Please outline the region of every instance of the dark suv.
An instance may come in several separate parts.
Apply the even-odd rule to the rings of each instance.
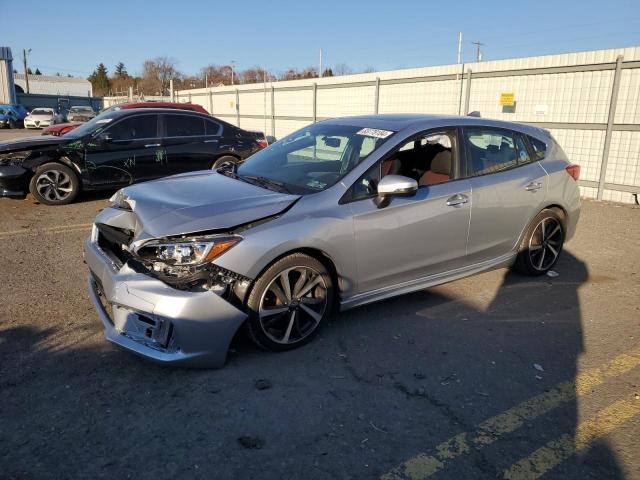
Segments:
[[[29,190],[37,200],[48,205],[66,204],[72,202],[80,190],[112,189],[138,182],[190,171],[215,168],[226,162],[239,162],[264,146],[262,134],[246,131],[211,116],[186,110],[144,108],[106,112],[61,137],[34,137],[0,144],[0,196],[24,197]]]

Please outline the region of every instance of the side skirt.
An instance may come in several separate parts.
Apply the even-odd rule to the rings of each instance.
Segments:
[[[349,298],[345,299],[340,302],[340,310],[343,311],[363,305],[383,300],[404,294],[446,283],[479,273],[500,268],[509,267],[513,264],[517,255],[517,251],[513,251],[495,259],[449,271],[405,282],[387,287],[356,295]]]

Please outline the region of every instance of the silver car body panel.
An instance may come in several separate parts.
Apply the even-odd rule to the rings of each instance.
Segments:
[[[135,215],[137,222],[135,230],[137,239],[167,237],[200,232],[229,230],[239,225],[277,214],[291,205],[299,196],[273,192],[257,186],[229,178],[212,171],[205,171],[178,175],[140,184],[123,190],[123,194]]]
[[[152,238],[228,231],[261,219],[267,219],[241,231],[242,241],[213,261],[214,265],[254,280],[277,259],[294,251],[305,251],[330,260],[337,274],[340,307],[346,309],[439,284],[491,269],[507,266],[514,261],[523,235],[533,218],[545,207],[558,206],[565,212],[566,239],[572,238],[579,217],[580,203],[578,185],[564,170],[569,161],[547,131],[526,125],[475,118],[414,115],[384,115],[330,120],[335,123],[398,131],[336,184],[320,192],[301,196],[275,192],[212,172],[191,173],[129,187],[121,191],[132,211],[108,208],[99,214],[95,222],[135,231],[134,242],[140,243]],[[418,188],[414,196],[392,198],[386,207],[379,209],[371,198],[342,204],[343,195],[370,167],[406,142],[407,138],[430,130],[471,125],[492,126],[521,132],[546,142],[548,149],[546,159],[505,171]],[[183,338],[194,338],[198,348],[190,347],[185,351],[202,353],[204,337],[211,339],[211,351],[227,342],[244,319],[244,313],[212,293],[191,301],[184,300],[186,294],[156,280],[126,271],[113,272],[98,265],[99,274],[88,260],[94,276],[105,276],[112,292],[120,282],[142,286],[129,289],[153,305],[153,312],[174,319],[180,329],[196,328],[195,336],[185,333]],[[169,299],[180,298],[191,316],[202,315],[197,321],[182,322],[181,310],[163,311],[162,295]],[[131,297],[106,293],[106,297],[126,309]],[[85,247],[88,257],[97,255],[94,242],[89,241]],[[207,314],[213,330],[205,335],[202,329]],[[113,342],[119,339],[106,322],[108,334]],[[454,205],[449,201],[460,196],[467,200]],[[158,360],[157,353],[142,353]],[[529,189],[531,183],[540,183],[539,188]]]

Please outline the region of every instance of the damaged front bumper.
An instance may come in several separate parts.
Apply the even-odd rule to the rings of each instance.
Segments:
[[[107,339],[119,346],[139,355],[163,364],[205,367],[219,367],[224,364],[231,340],[246,318],[246,314],[212,291],[190,291],[178,290],[146,274],[137,272],[125,263],[119,268],[91,237],[85,243],[85,259],[90,271],[87,281],[90,297],[105,328]]]
[[[0,165],[0,197],[25,197],[27,192],[30,171],[23,167],[18,165]]]

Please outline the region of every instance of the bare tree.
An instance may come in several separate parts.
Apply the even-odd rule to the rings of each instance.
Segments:
[[[281,80],[288,80],[303,79],[314,78],[318,76],[316,68],[312,67],[308,67],[302,70],[291,68],[284,72],[280,77]]]
[[[166,56],[163,56],[144,61],[143,68],[141,87],[148,93],[163,95],[169,94],[170,80],[177,80],[181,78],[181,74],[176,67],[176,62]]]
[[[227,85],[231,85],[231,73],[232,69],[231,65],[219,65],[211,64],[201,69],[200,76],[203,81],[206,78],[209,86]]]
[[[338,64],[333,67],[333,71],[334,75],[338,76],[341,75],[347,75],[353,73],[353,69],[346,64],[345,63],[342,63]]]

